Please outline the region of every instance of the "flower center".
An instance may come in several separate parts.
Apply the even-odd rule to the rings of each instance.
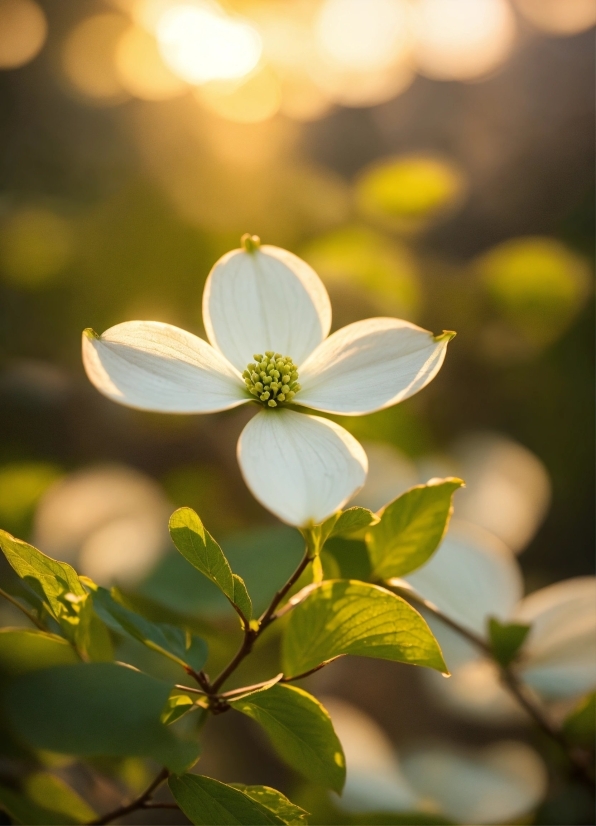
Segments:
[[[298,381],[298,371],[291,358],[272,351],[266,351],[264,355],[258,353],[253,356],[254,362],[249,363],[242,375],[248,390],[253,396],[265,406],[274,408],[291,401],[300,389]]]

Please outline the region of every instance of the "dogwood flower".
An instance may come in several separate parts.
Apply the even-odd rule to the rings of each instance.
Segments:
[[[331,306],[325,286],[311,267],[293,254],[274,246],[261,246],[258,237],[243,236],[243,248],[224,255],[210,271],[203,294],[203,322],[210,343],[173,325],[149,321],[132,321],[119,324],[99,335],[89,328],[83,333],[83,361],[88,377],[98,390],[116,402],[139,409],[170,413],[213,413],[253,402],[261,408],[243,429],[238,444],[238,459],[245,480],[254,497],[286,523],[302,527],[319,523],[342,507],[365,482],[368,460],[362,447],[344,428],[324,418],[307,414],[305,409],[358,417],[401,402],[427,385],[441,368],[452,332],[436,336],[406,321],[390,318],[373,318],[348,325],[328,337],[331,324]]]

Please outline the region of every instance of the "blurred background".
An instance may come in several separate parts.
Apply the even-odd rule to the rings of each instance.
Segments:
[[[210,641],[214,672],[230,651],[219,629],[235,627],[219,597],[171,548],[166,530],[168,514],[179,505],[193,506],[224,548],[260,607],[288,576],[301,554],[300,536],[261,509],[244,488],[235,459],[236,440],[249,414],[243,410],[197,417],[152,415],[119,407],[99,395],[86,380],[80,360],[80,334],[135,318],[165,321],[203,335],[200,298],[210,267],[247,232],[297,253],[315,267],[331,293],[335,327],[376,314],[402,317],[434,331],[456,330],[444,368],[427,390],[395,408],[360,419],[337,419],[366,445],[372,472],[360,503],[377,509],[408,487],[436,475],[460,474],[469,485],[456,499],[455,515],[518,554],[527,594],[562,579],[593,574],[594,537],[593,232],[594,0],[276,0],[216,3],[205,0],[0,0],[0,526],[104,584],[117,584],[151,617],[182,614]],[[593,823],[584,792],[556,778],[556,758],[521,717],[459,714],[411,667],[357,659],[340,661],[309,680],[308,687],[327,702],[353,764],[354,794],[342,803],[286,772],[248,720],[226,714],[207,725],[199,771],[229,782],[270,783],[313,813],[312,823],[372,823],[358,811],[418,809],[464,823]],[[1,759],[2,773],[13,779],[33,761],[62,773],[96,806],[108,808],[143,783],[152,770],[137,759],[85,768],[54,757],[25,754],[13,743]],[[253,682],[275,673],[277,636],[274,632],[240,677]],[[159,675],[166,666],[129,641],[121,657]],[[329,549],[328,575],[358,575],[358,552],[346,569],[341,548]],[[168,811],[145,813],[135,822],[185,823]],[[2,625],[22,624],[7,602],[0,607]],[[475,787],[483,804],[456,790]],[[373,774],[387,781],[371,795]]]

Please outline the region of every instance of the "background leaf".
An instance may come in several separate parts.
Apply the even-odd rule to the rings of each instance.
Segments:
[[[447,669],[439,647],[424,619],[403,599],[378,586],[351,580],[325,581],[311,591],[305,599],[292,610],[283,638],[282,651],[283,670],[286,676],[296,676],[338,656],[349,654],[380,658],[430,667],[445,673]]]
[[[284,824],[283,820],[272,811],[243,792],[219,781],[199,775],[186,774],[176,777],[170,777],[169,786],[176,801],[185,815],[197,826],[232,826],[236,824],[246,824],[246,826],[266,826],[270,824]]]
[[[530,630],[530,625],[514,623],[502,623],[496,618],[490,617],[488,621],[488,630],[491,648],[495,657],[500,664],[505,667],[509,665],[517,655],[525,640]]]
[[[325,785],[338,793],[342,790],[345,780],[345,760],[341,744],[334,730],[329,714],[317,700],[305,691],[297,687],[277,684],[268,689],[232,702],[232,707],[256,721],[265,729],[275,749],[290,766],[309,780]]]
[[[463,483],[460,479],[449,478],[442,480],[432,480],[428,484],[415,487],[400,496],[383,509],[380,522],[369,530],[366,539],[375,579],[385,579],[402,576],[418,568],[426,562],[437,548],[447,528],[452,511],[452,495]]]
[[[563,725],[563,732],[566,738],[571,742],[587,749],[594,749],[596,737],[596,693],[593,692],[583,699],[572,711],[566,718]]]
[[[102,611],[115,621],[119,630],[123,630],[150,648],[155,650],[183,666],[189,665],[193,670],[199,671],[206,662],[208,654],[207,644],[200,638],[192,635],[184,629],[169,624],[152,622],[125,607],[113,598],[109,591],[100,587],[93,595],[97,608]]]
[[[70,644],[63,638],[56,635],[32,629],[10,628],[1,628],[0,633],[0,673],[10,677],[36,670],[58,665],[73,664],[79,662],[79,658]]]
[[[113,663],[80,663],[75,665],[59,666],[23,675],[11,681],[4,695],[5,712],[15,733],[32,747],[67,754],[86,756],[150,756],[169,767],[173,771],[182,771],[198,757],[197,744],[180,741],[160,721],[160,715],[174,686],[124,666]]]
[[[240,784],[229,784],[234,788],[240,790],[275,814],[288,826],[304,826],[307,822],[308,812],[293,803],[280,792],[268,786],[256,785],[248,786]]]
[[[41,772],[30,775],[25,779],[22,791],[18,792],[0,785],[0,808],[7,812],[14,822],[31,826],[63,826],[86,823],[95,818],[97,813],[71,788],[59,778],[49,773]]]

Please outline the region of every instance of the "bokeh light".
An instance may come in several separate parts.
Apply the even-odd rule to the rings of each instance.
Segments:
[[[317,41],[323,53],[343,68],[364,71],[383,69],[397,62],[408,49],[410,41],[410,6],[403,0],[324,0],[315,23]]]
[[[40,501],[35,515],[34,530],[35,545],[54,558],[72,563],[81,572],[103,585],[111,585],[114,581],[128,585],[138,583],[151,569],[168,548],[167,522],[172,509],[159,485],[139,472],[125,466],[113,465],[92,467],[75,472],[49,488]]]
[[[238,123],[259,123],[270,119],[279,111],[281,104],[281,85],[277,75],[270,67],[264,67],[250,75],[244,82],[231,82],[215,81],[197,88],[195,92],[197,99],[212,112],[228,120]]]
[[[87,17],[70,32],[64,44],[62,56],[62,66],[65,74],[73,89],[90,101],[97,104],[110,105],[121,102],[127,98],[127,94],[122,85],[115,61],[116,51],[121,37],[129,25],[125,17],[115,13],[105,13]]]
[[[168,66],[183,79],[194,84],[202,84],[214,80],[227,80],[245,77],[257,66],[262,52],[261,40],[257,30],[245,21],[227,16],[214,4],[201,2],[174,4],[160,16],[155,27],[161,52]]]
[[[404,246],[371,229],[360,226],[347,226],[320,237],[311,242],[303,252],[306,258],[323,279],[332,296],[336,318],[339,312],[343,324],[357,319],[353,314],[348,316],[348,304],[361,306],[360,301],[370,307],[370,315],[393,315],[411,320],[415,319],[420,308],[421,294],[417,265],[412,253]]]
[[[461,171],[452,163],[441,158],[428,155],[405,155],[378,161],[361,173],[356,184],[356,201],[361,212],[368,217],[374,218],[383,225],[402,230],[416,230],[424,227],[460,202],[465,190],[465,180]]]
[[[419,71],[426,76],[439,80],[470,80],[482,77],[496,69],[510,53],[515,37],[515,22],[513,14],[506,0],[418,0],[416,7],[416,36],[415,57]]]
[[[187,88],[187,84],[166,66],[160,53],[155,38],[148,32],[138,26],[132,26],[121,36],[116,49],[115,60],[121,84],[128,92],[136,97],[147,100],[165,100],[183,93]]]
[[[592,280],[587,262],[580,256],[555,239],[543,237],[528,237],[508,240],[497,246],[477,260],[475,267],[494,305],[505,322],[532,344],[543,345],[557,339],[578,313],[590,293]]]
[[[29,530],[34,508],[44,491],[60,477],[62,471],[54,465],[46,462],[23,461],[10,463],[0,466],[0,522],[4,528],[16,534],[20,532],[27,534]]]
[[[70,261],[73,253],[73,236],[69,222],[57,213],[47,208],[29,206],[15,210],[0,226],[0,271],[4,279],[19,285],[29,287],[42,286],[59,274]]]
[[[592,0],[514,0],[520,12],[534,25],[549,34],[567,36],[581,32],[596,25],[596,3]]]
[[[10,69],[17,68],[26,64],[36,57],[44,45],[47,34],[47,24],[45,14],[39,5],[33,0],[0,0],[0,69]]]

